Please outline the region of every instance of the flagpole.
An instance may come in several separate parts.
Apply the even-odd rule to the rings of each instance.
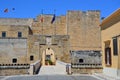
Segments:
[[[56,35],[56,23],[55,21],[54,30],[54,35]],[[56,10],[54,10],[54,15],[55,17]]]
[[[55,11],[54,9],[53,17],[51,21],[51,23],[53,26],[52,35],[53,33],[53,41],[55,38],[56,33],[56,29],[55,16]]]
[[[42,21],[42,37],[43,35],[43,19]],[[43,17],[43,8],[41,11],[42,16],[41,14],[42,19]]]

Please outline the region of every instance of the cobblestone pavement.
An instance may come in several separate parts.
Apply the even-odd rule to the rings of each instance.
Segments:
[[[75,76],[61,75],[38,75],[36,76],[19,76],[7,77],[4,79],[0,79],[3,80],[101,80],[96,78],[92,76],[87,75],[89,76]]]

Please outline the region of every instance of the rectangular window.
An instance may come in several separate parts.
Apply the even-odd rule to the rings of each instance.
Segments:
[[[12,58],[12,63],[17,63],[17,59],[15,57],[13,60]]]
[[[19,38],[22,37],[22,32],[18,32],[18,36]]]
[[[30,56],[30,61],[33,61],[34,60],[34,56]]]
[[[114,55],[118,55],[118,48],[117,41],[117,37],[113,38],[113,53]]]
[[[6,37],[6,32],[2,32],[2,37]]]

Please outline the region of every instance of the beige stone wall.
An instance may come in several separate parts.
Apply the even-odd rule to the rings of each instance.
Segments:
[[[27,53],[27,39],[17,39],[13,38],[15,39],[11,38],[13,39],[0,39],[0,64],[27,64],[27,59],[26,61]],[[17,59],[17,62],[15,63],[13,63],[13,59]]]
[[[55,56],[55,60],[57,58],[59,60],[61,60],[65,62],[70,62],[69,45],[68,47],[69,42],[68,38],[66,38],[62,36],[58,35],[57,37],[52,36],[52,44],[51,45],[47,45],[46,42],[46,36],[43,36],[43,37],[39,35],[31,35],[30,37],[29,35],[28,42],[28,55],[27,53],[28,58],[28,62],[31,63],[32,63],[38,60],[42,60],[43,57],[42,56],[46,49],[51,48],[53,51]],[[34,60],[32,61],[31,62],[29,57],[32,55],[34,56]],[[43,42],[40,41],[43,39]],[[53,41],[56,40],[57,40],[57,42]]]
[[[24,38],[28,37],[29,29],[29,27],[28,26],[24,26],[16,25],[18,26],[14,25],[5,25],[7,26],[3,25],[4,26],[0,25],[0,37],[2,37],[2,31],[5,31],[6,33],[6,37],[14,38],[18,38],[18,32],[22,32],[22,37]]]
[[[53,15],[41,15],[37,17],[37,21],[34,21],[32,24],[32,28],[31,28],[33,32],[33,34],[37,35],[41,34],[42,35],[56,35],[54,34],[59,35],[66,35],[67,33],[66,34],[67,29],[66,24],[66,16],[58,16],[60,17],[56,16],[55,18],[55,22],[54,20],[53,24],[51,24],[51,21],[53,17]],[[43,22],[41,22],[41,18],[43,18]]]
[[[59,60],[64,62],[70,62],[70,55],[68,50],[67,47],[58,47],[59,46],[52,45],[48,47],[47,45],[46,46],[41,46],[41,54],[43,54],[43,53],[46,49],[51,48],[54,51],[54,55],[55,55],[55,62],[57,57],[57,60]],[[64,48],[66,48],[64,49]],[[66,49],[66,50],[65,49]]]
[[[0,23],[0,34],[3,32],[1,31],[6,31],[7,35],[7,37],[12,38],[17,38],[17,35],[18,31],[22,32],[22,37],[27,38],[27,48],[26,55],[21,57],[19,63],[33,63],[37,61],[37,60],[41,60],[43,51],[49,47],[55,52],[55,56],[56,58],[65,62],[70,62],[70,50],[101,50],[101,46],[100,41],[101,40],[100,35],[100,29],[99,25],[100,13],[99,11],[88,11],[84,12],[80,11],[68,11],[66,15],[64,16],[56,16],[56,18],[52,25],[51,22],[53,15],[45,15],[47,14],[39,15],[37,16],[36,20],[29,19],[25,20],[23,18],[21,22],[21,19],[3,19],[0,21],[6,21],[6,24],[4,24]],[[52,44],[50,45],[46,45],[46,36],[52,36]],[[1,55],[0,56],[2,57],[0,60],[2,60],[3,62],[1,63],[4,63],[2,59],[12,60],[9,57],[5,58]],[[34,60],[30,60],[30,56],[34,56]],[[43,22],[41,22],[41,18],[43,18]],[[16,21],[18,20],[18,22]],[[23,21],[23,25],[22,23]],[[0,36],[1,38],[1,35]],[[44,37],[41,37],[42,36]]]
[[[28,69],[0,69],[0,76],[4,76],[17,75],[21,75],[28,74]]]
[[[80,11],[68,11],[67,16],[67,21],[68,31],[68,35],[70,35],[70,42],[71,50],[101,50],[101,46],[100,41],[101,41],[100,34],[100,29],[99,25],[100,21],[100,12],[98,11],[88,11],[84,12]]]
[[[33,20],[32,18],[0,18],[0,25],[9,25],[7,26],[12,25],[18,25],[16,26],[20,25],[25,26],[27,25],[30,26],[32,24]]]
[[[0,64],[23,64],[27,64],[27,58],[26,60],[27,54],[27,39],[29,31],[28,30],[28,26],[23,26],[17,25],[19,26],[8,25],[10,26],[6,25],[7,26],[0,25],[0,38],[1,36],[0,43]],[[5,31],[6,33],[6,38],[2,38],[2,32]],[[22,32],[22,38],[18,38],[18,32]],[[13,61],[13,59],[17,59],[17,62],[15,63],[13,63],[12,59]]]
[[[28,39],[28,50],[27,59],[29,63],[33,63],[39,60],[41,60],[40,49],[39,45],[39,41],[37,40],[39,40],[39,36],[29,36]],[[30,60],[30,56],[34,56],[34,59],[32,60]]]
[[[102,68],[72,68],[72,70],[71,71],[75,74],[91,74],[98,73],[102,73]]]

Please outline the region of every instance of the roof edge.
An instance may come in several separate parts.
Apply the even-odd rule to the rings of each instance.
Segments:
[[[101,22],[100,26],[104,25],[106,23],[112,19],[112,18],[117,16],[117,14],[120,14],[120,8],[118,9],[111,14]]]

